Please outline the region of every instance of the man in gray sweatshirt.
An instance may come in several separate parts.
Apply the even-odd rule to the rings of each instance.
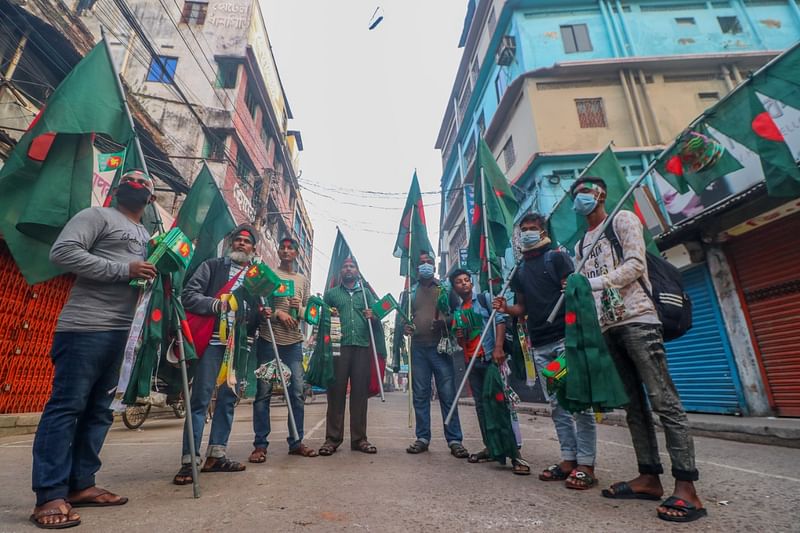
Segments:
[[[95,475],[101,465],[99,454],[113,419],[112,412],[109,408],[118,379],[124,348],[136,306],[138,290],[128,284],[134,278],[153,279],[157,273],[155,267],[145,261],[149,236],[141,222],[145,206],[154,200],[152,178],[140,171],[130,171],[123,176],[115,193],[117,207],[93,207],[82,210],[67,223],[51,249],[50,260],[65,271],[76,274],[77,279],[58,320],[51,353],[55,371],[51,396],[41,416],[33,447],[32,487],[36,495],[36,506],[30,520],[40,528],[69,527],[81,523],[73,507],[123,505],[127,499],[95,486]]]

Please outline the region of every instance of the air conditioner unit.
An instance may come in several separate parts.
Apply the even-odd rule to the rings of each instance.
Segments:
[[[516,51],[516,46],[515,37],[507,35],[502,37],[502,39],[498,49],[497,58],[497,64],[503,66],[508,66],[513,62]]]

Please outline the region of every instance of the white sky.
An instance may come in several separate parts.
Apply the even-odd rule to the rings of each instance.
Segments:
[[[404,280],[399,275],[399,260],[392,255],[402,209],[413,172],[416,167],[422,191],[438,191],[442,169],[439,151],[433,148],[458,65],[461,50],[457,48],[467,4],[466,0],[395,0],[382,2],[359,0],[260,0],[281,78],[294,115],[289,128],[301,130],[304,146],[301,156],[301,185],[334,198],[328,199],[308,190],[301,191],[315,230],[312,290],[322,291],[338,224],[343,231],[365,276],[380,295],[401,292]],[[440,196],[423,194],[430,241],[437,251]],[[387,198],[366,197],[361,193],[330,191],[330,187],[403,193]],[[368,31],[369,19],[380,4],[385,18],[375,30]],[[350,206],[341,202],[371,205],[376,207]]]

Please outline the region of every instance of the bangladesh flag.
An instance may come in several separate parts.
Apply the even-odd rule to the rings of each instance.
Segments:
[[[481,290],[489,290],[489,273],[495,286],[499,290],[502,279],[502,269],[500,260],[511,243],[511,237],[515,220],[519,206],[506,178],[500,169],[485,141],[481,139],[478,145],[475,167],[475,205],[470,227],[467,264],[470,270],[479,273]]]
[[[691,189],[699,194],[714,181],[728,174],[744,168],[737,159],[732,155],[711,136],[706,126],[702,124],[692,131],[685,132],[680,136],[675,145],[668,153],[660,157],[660,161],[656,166],[656,171],[679,192],[683,194]],[[705,162],[710,163],[700,169],[696,166]]]
[[[121,152],[122,156],[121,164],[116,167],[116,171],[109,190],[109,194],[104,203],[104,207],[112,207],[116,206],[116,200],[114,193],[118,187],[122,175],[132,170],[139,170],[143,171],[146,165],[137,147],[135,137],[129,141],[125,150]],[[162,222],[155,203],[151,203],[146,206],[141,222],[151,235],[157,232],[164,230]]]
[[[308,324],[314,326],[318,325],[325,306],[324,301],[319,296],[314,295],[309,297],[305,308],[304,321]]]
[[[125,150],[117,152],[109,153],[102,153],[97,155],[98,163],[98,168],[99,172],[106,172],[116,170],[122,166],[124,155],[125,157]]]
[[[382,298],[371,305],[370,308],[377,319],[382,320],[392,311],[399,309],[399,305],[393,295],[389,293]]]
[[[403,212],[393,255],[401,259],[400,266],[400,275],[416,279],[420,262],[419,259],[422,252],[434,256],[433,248],[428,238],[424,208],[416,171],[413,176],[405,207]],[[409,261],[412,266],[409,271]]]
[[[577,243],[587,230],[586,218],[577,214],[574,210],[571,196],[567,193],[556,206],[550,215],[548,221],[550,238],[556,243],[572,251]],[[581,175],[600,177],[607,183],[606,211],[610,213],[630,187],[629,183],[610,145],[595,158],[594,162],[583,171]],[[632,211],[643,221],[643,216],[635,202],[633,196],[629,196],[622,208]],[[645,228],[645,238],[649,252],[658,254],[658,250],[648,231]]]
[[[196,269],[203,261],[217,256],[218,245],[236,226],[227,205],[217,184],[207,165],[203,165],[176,217],[175,223],[194,244],[195,250],[193,258],[188,268],[184,279],[188,279]]]
[[[45,281],[61,273],[49,260],[50,247],[66,223],[78,212],[91,205],[93,174],[95,163],[92,141],[95,133],[105,134],[119,144],[125,145],[133,134],[115,78],[106,44],[104,40],[89,52],[61,82],[17,144],[0,172],[0,228],[19,269],[29,284]]]
[[[273,294],[281,283],[280,279],[267,265],[262,262],[257,262],[247,269],[242,285],[247,292],[254,297],[268,297]]]
[[[325,286],[325,291],[341,284],[340,272],[345,260],[349,258],[355,261],[355,258],[346,240],[337,226],[337,234],[333,249]]]
[[[277,297],[283,297],[290,298],[295,296],[295,287],[294,280],[285,280],[281,279],[271,295]]]

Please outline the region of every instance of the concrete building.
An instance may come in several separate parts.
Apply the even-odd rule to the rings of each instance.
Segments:
[[[80,0],[73,6],[83,22],[99,37],[101,27],[105,30],[124,79],[135,97],[169,136],[177,168],[191,181],[205,160],[220,185],[236,222],[253,222],[263,238],[258,251],[269,265],[277,266],[276,241],[284,236],[293,236],[302,244],[296,269],[308,276],[311,269],[313,230],[296,180],[300,173],[299,154],[303,147],[300,132],[288,129],[292,112],[282,84],[259,3],[254,0],[160,2],[103,0],[91,1]]]
[[[548,215],[582,169],[611,142],[628,177],[638,177],[651,160],[693,120],[755,70],[800,39],[800,10],[794,0],[648,1],[590,0],[544,1],[518,0],[470,0],[459,45],[464,49],[436,142],[443,159],[440,249],[442,273],[451,270],[464,260],[473,195],[471,182],[477,138],[483,136],[521,201],[521,214],[532,210]],[[705,195],[680,195],[655,177],[646,178],[653,199],[650,226],[670,260],[681,267],[687,289],[695,302],[695,330],[668,346],[670,370],[688,410],[759,415],[777,412],[794,416],[800,411],[800,391],[777,375],[800,366],[800,359],[777,354],[765,336],[769,324],[762,319],[760,335],[749,322],[759,313],[751,314],[726,258],[738,253],[738,263],[745,264],[745,245],[721,246],[726,231],[762,213],[783,207],[768,199],[753,205],[752,187],[759,187],[757,175],[739,175],[735,191],[712,186]],[[740,212],[708,234],[712,206],[733,198]],[[757,287],[791,284],[800,274],[795,266],[784,276]],[[800,232],[796,217],[784,220]],[[791,349],[800,354],[799,338]],[[759,361],[760,344],[767,355]]]

